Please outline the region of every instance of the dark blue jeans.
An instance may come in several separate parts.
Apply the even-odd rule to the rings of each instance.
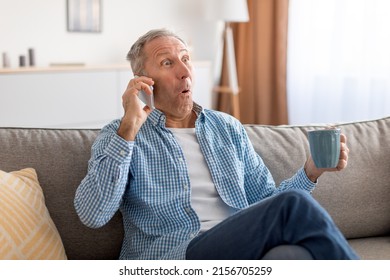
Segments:
[[[197,237],[189,244],[186,255],[186,259],[211,259],[216,260],[231,259],[262,259],[266,253],[272,249],[281,245],[297,245],[307,250],[311,255],[313,259],[330,259],[335,260],[359,258],[350,246],[329,215],[310,194],[302,191],[289,190],[264,200],[247,208],[233,215],[206,232]]]

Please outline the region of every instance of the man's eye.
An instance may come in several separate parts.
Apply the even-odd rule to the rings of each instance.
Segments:
[[[169,60],[164,60],[162,63],[163,66],[169,66],[173,63]]]

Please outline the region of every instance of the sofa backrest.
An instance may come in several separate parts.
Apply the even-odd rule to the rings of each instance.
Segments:
[[[44,193],[48,210],[61,236],[68,259],[118,259],[123,237],[123,227],[119,213],[105,226],[99,229],[89,229],[81,223],[74,209],[73,202],[75,191],[87,172],[87,163],[90,157],[90,148],[98,133],[98,130],[76,130],[0,128],[0,169],[8,172],[28,167],[36,169],[39,181]]]
[[[123,237],[123,227],[121,217],[119,213],[105,226],[99,229],[89,229],[80,222],[74,209],[73,202],[75,191],[87,172],[87,163],[90,157],[90,148],[99,131],[95,130],[88,130],[0,128],[0,170],[11,171],[29,167],[35,168],[46,198],[46,204],[61,236],[69,259],[118,259]],[[386,235],[390,232],[390,117],[380,120],[338,125],[347,137],[350,150],[350,158],[348,168],[341,172],[324,174],[313,193],[314,197],[327,209],[346,237],[351,238]],[[291,177],[304,163],[309,154],[306,131],[314,126],[274,126],[246,125],[247,132],[256,150],[262,156],[278,185],[283,179]]]
[[[347,141],[350,151],[348,165],[346,169],[340,172],[325,173],[319,179],[318,184],[312,194],[328,211],[347,238],[357,238],[374,236],[389,235],[390,231],[390,117],[382,119],[342,124],[337,125],[347,137]],[[270,170],[277,184],[283,180],[292,176],[298,169],[302,167],[309,155],[309,149],[306,130],[322,127],[320,126],[273,126],[247,125],[246,129],[255,149],[259,153]]]

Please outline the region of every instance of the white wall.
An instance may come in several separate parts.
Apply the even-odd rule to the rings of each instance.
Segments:
[[[36,66],[47,66],[51,63],[65,63],[80,62],[90,65],[113,64],[126,64],[125,56],[132,43],[141,35],[150,29],[164,27],[171,29],[184,38],[193,48],[193,60],[211,60],[215,66],[219,64],[215,60],[217,56],[221,41],[221,23],[208,21],[202,18],[202,5],[208,1],[200,0],[102,0],[102,33],[72,33],[67,31],[66,8],[66,0],[0,0],[0,53],[7,52],[10,58],[11,67],[18,67],[18,55],[27,55],[27,48],[34,48],[36,53]]]

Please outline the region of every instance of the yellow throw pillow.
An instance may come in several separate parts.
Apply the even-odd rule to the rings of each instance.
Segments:
[[[67,259],[62,241],[46,207],[42,189],[39,184],[36,172],[33,168],[27,168],[21,170],[8,173],[0,170],[0,259],[20,259],[24,260],[33,259]]]

